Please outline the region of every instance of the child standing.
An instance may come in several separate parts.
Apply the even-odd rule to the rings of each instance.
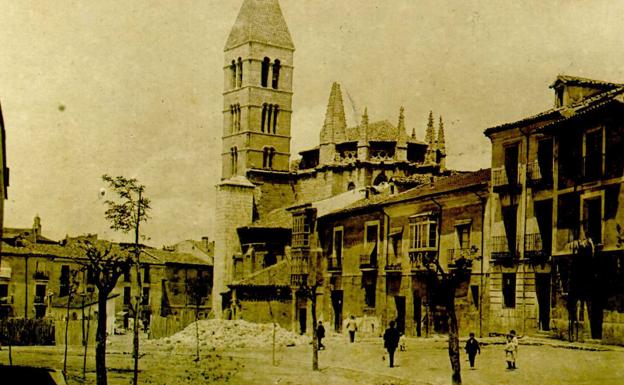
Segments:
[[[478,352],[480,355],[480,348],[479,343],[475,338],[475,334],[470,332],[469,337],[469,338],[466,343],[465,350],[468,355],[469,360],[471,368],[475,368],[474,367],[475,358]]]
[[[508,365],[507,369],[515,369],[515,349],[516,351],[515,345],[513,341],[513,337],[510,333],[507,336],[507,342],[505,346],[506,360]]]

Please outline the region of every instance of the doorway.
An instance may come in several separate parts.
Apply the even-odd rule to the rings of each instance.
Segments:
[[[550,274],[546,273],[536,273],[535,281],[536,283],[536,294],[538,303],[539,315],[539,330],[545,331],[549,331],[550,315]]]
[[[422,329],[422,299],[415,293],[414,292],[413,301],[413,307],[414,313],[413,311],[414,316],[413,318],[416,329],[416,335],[417,337],[421,337]]]
[[[307,319],[307,313],[306,308],[299,308],[299,314],[298,314],[300,329],[300,334],[305,334],[307,329],[306,330],[307,323],[306,325]]]
[[[342,326],[342,316],[343,294],[343,290],[333,290],[331,294],[332,305],[334,314],[334,328],[336,332],[340,333]]]
[[[405,297],[403,296],[396,296],[394,297],[395,301],[395,304],[397,312],[396,326],[399,333],[404,334],[405,332]]]

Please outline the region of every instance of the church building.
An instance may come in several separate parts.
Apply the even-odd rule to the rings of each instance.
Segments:
[[[222,134],[222,177],[217,186],[213,300],[214,316],[221,317],[221,310],[229,307],[231,286],[280,262],[284,257],[284,249],[291,241],[292,218],[284,209],[298,203],[324,200],[353,190],[362,191],[373,186],[384,186],[401,191],[431,181],[438,176],[448,174],[445,165],[446,151],[442,118],[436,133],[433,113],[429,117],[424,141],[417,140],[414,130],[408,136],[403,106],[399,108],[395,124],[387,120],[370,121],[366,108],[356,126],[348,128],[340,83],[331,85],[324,123],[319,132],[319,145],[300,152],[296,159],[291,158],[291,135],[294,56],[295,46],[277,0],[244,0],[237,18],[225,44],[224,55],[223,129]]]

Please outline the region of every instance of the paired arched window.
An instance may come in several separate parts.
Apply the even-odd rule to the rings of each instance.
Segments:
[[[267,168],[272,169],[273,167],[273,161],[275,153],[275,149],[272,147],[264,147],[263,150],[263,168]]]
[[[354,190],[355,188],[355,183],[353,182],[349,182],[347,188],[348,191]]]
[[[272,89],[278,89],[281,64],[279,59],[275,59],[272,65],[269,57],[264,57],[261,66],[261,87],[268,87],[270,79]]]
[[[241,125],[240,126],[241,117],[241,113],[240,104],[230,105],[231,120],[230,124],[231,128],[231,131],[234,132],[240,131]]]
[[[237,174],[238,164],[238,154],[237,147],[235,146],[230,149],[231,161],[231,172],[232,176]]]
[[[279,110],[279,106],[277,105],[264,103],[263,106],[261,120],[261,132],[271,133],[275,134],[277,131],[277,126]]]

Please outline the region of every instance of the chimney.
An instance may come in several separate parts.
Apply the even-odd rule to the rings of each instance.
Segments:
[[[41,234],[41,220],[38,214],[34,217],[33,226],[33,242],[36,243],[38,238]]]
[[[203,236],[202,239],[202,243],[205,249],[208,250],[209,250],[209,237],[207,236]]]

